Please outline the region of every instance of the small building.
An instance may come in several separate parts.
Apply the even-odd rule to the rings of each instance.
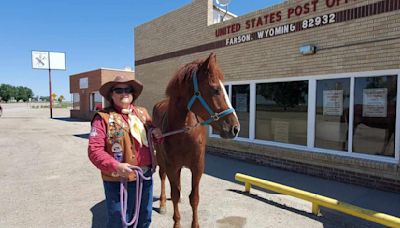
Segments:
[[[220,22],[221,13],[216,17],[212,0],[195,0],[181,8],[168,13],[135,28],[135,76],[146,86],[146,92],[139,98],[139,102],[150,110],[155,103],[164,97],[165,87],[179,67],[196,59],[203,58],[214,52],[225,76],[225,85],[241,124],[241,130],[238,139],[228,141],[221,139],[210,130],[208,145],[208,151],[249,161],[311,175],[392,191],[400,191],[400,123],[398,115],[400,108],[399,97],[400,54],[400,0],[372,0],[364,1],[324,0],[289,0],[273,6]]]
[[[130,70],[123,70],[115,69],[102,68],[94,70],[76,74],[70,76],[70,92],[72,96],[72,101],[73,105],[70,114],[71,118],[76,118],[86,120],[91,120],[95,113],[99,110],[107,106],[108,102],[101,96],[99,92],[99,88],[105,83],[112,80],[117,76],[122,76],[134,79],[134,72]]]

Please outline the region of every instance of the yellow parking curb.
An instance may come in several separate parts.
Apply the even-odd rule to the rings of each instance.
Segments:
[[[400,218],[382,213],[377,212],[370,210],[361,208],[353,205],[338,201],[338,200],[320,195],[308,192],[273,182],[264,180],[239,173],[236,173],[235,180],[245,183],[245,191],[249,193],[252,185],[287,195],[289,195],[308,201],[312,203],[312,214],[318,215],[321,206],[329,208],[360,218],[387,226],[391,227],[400,228]]]

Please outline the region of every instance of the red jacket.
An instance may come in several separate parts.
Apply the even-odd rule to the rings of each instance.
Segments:
[[[119,180],[119,178],[111,178],[111,173],[116,172],[116,169],[119,162],[114,159],[112,151],[110,149],[110,144],[107,132],[109,122],[103,118],[104,114],[111,113],[103,110],[103,113],[97,114],[92,121],[92,128],[89,137],[88,155],[91,162],[98,168],[102,171],[103,179],[110,180]],[[126,137],[130,137],[130,141],[125,138],[123,139],[128,142],[124,143],[128,145],[133,141],[135,147],[130,149],[129,147],[125,149],[124,153],[130,153],[129,160],[125,158],[123,162],[127,162],[137,166],[151,166],[151,156],[149,148],[144,146],[140,148],[140,144],[129,134],[126,134]],[[128,120],[128,115],[121,113],[121,110],[115,110],[116,114],[121,116],[127,126]],[[151,124],[151,119],[148,115],[146,111],[145,115],[148,116],[145,121],[147,124]],[[137,110],[136,106],[133,110]],[[106,178],[104,178],[105,174]]]

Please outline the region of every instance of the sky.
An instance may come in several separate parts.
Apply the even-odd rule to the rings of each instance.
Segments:
[[[45,51],[64,52],[66,56],[66,71],[56,70],[52,71],[52,83],[53,93],[64,96],[68,100],[72,100],[69,91],[69,76],[75,74],[101,68],[109,68],[122,69],[126,67],[134,68],[134,28],[144,23],[189,4],[193,0],[148,0],[144,1],[134,0],[70,0],[66,1],[52,0],[2,0],[0,4],[0,84],[9,84],[15,86],[25,86],[32,89],[36,96],[49,96],[49,84],[48,71],[32,69],[31,56],[31,51]],[[282,2],[281,0],[232,0],[227,10],[239,16]]]

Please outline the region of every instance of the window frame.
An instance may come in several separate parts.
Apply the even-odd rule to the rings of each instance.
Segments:
[[[229,87],[229,91],[227,91],[230,99],[232,99],[232,85],[250,85],[249,135],[249,138],[238,137],[233,140],[240,141],[262,145],[273,146],[319,153],[331,154],[341,156],[358,158],[397,164],[400,158],[400,104],[400,69],[392,69],[390,70],[383,70],[359,72],[355,72],[332,74],[292,77],[276,78],[257,80],[225,81],[224,85]],[[395,157],[386,157],[378,155],[373,155],[352,152],[353,137],[353,128],[354,116],[354,93],[355,79],[359,77],[373,77],[386,76],[391,75],[397,76],[397,87],[395,133],[394,143],[395,143]],[[303,80],[308,81],[308,91],[307,136],[307,146],[291,144],[255,139],[255,114],[256,84],[263,83],[300,81]],[[340,151],[328,149],[318,148],[314,146],[315,140],[315,129],[317,80],[332,79],[338,79],[341,78],[350,78],[350,85],[349,118],[348,145],[348,151]],[[213,134],[212,135],[211,126],[209,128],[209,138],[219,138],[219,135]]]
[[[71,93],[72,97],[72,106],[71,110],[75,110],[77,111],[81,110],[81,97],[80,93]],[[76,103],[80,104],[79,105],[79,109],[75,109],[75,108],[74,104]],[[78,100],[79,101],[75,102],[74,95],[77,95],[78,99]]]
[[[94,91],[90,93],[89,98],[89,111],[95,112],[98,111],[95,106],[96,100],[96,94],[100,96],[97,97],[102,99],[101,100],[102,108],[104,108],[104,99],[101,95],[99,91]]]

